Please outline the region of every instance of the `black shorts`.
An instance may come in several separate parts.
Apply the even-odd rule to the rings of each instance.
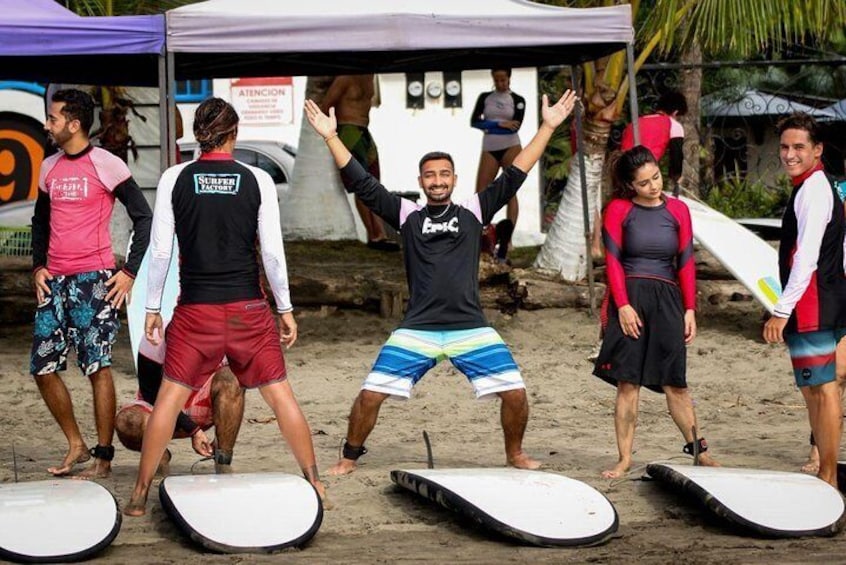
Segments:
[[[612,299],[609,307],[608,322],[593,374],[616,386],[618,381],[633,383],[661,393],[663,386],[686,388],[686,347],[684,341],[684,311],[679,287],[674,284],[654,279],[642,278],[628,278],[626,284],[630,305],[635,309],[643,324],[640,337],[636,339],[625,336],[620,326],[617,308]]]

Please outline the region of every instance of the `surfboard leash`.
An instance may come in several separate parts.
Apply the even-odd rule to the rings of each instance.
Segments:
[[[14,482],[17,483],[18,481],[18,472],[17,463],[16,452],[14,442],[12,445],[13,464],[14,478]]]
[[[434,469],[433,453],[430,440],[427,432],[424,429],[422,433],[427,452],[427,464],[429,469]]]

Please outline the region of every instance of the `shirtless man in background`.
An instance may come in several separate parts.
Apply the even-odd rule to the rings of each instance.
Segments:
[[[368,129],[369,123],[369,114],[375,92],[373,73],[364,75],[338,75],[332,82],[321,104],[322,111],[328,114],[329,108],[334,107],[338,123],[337,134],[344,145],[367,172],[380,179],[379,157],[377,147]],[[356,208],[367,233],[367,246],[374,249],[386,251],[398,251],[399,245],[388,238],[382,220],[361,202],[359,198],[355,197]]]

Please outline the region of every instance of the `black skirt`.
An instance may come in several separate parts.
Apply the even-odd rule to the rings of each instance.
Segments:
[[[616,386],[619,381],[627,382],[646,387],[660,393],[663,386],[686,387],[686,347],[684,341],[684,309],[678,285],[656,279],[642,278],[627,278],[626,284],[629,301],[643,323],[638,340],[625,336],[620,326],[618,310],[612,299],[609,309],[609,319],[593,374]]]

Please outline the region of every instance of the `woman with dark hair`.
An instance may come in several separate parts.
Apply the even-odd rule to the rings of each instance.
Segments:
[[[620,154],[612,169],[613,197],[605,212],[603,226],[608,281],[611,297],[608,314],[608,323],[594,371],[595,375],[616,386],[615,429],[620,459],[614,467],[601,473],[606,478],[618,478],[630,469],[640,389],[643,385],[652,390],[665,393],[669,411],[685,440],[684,453],[699,454],[699,464],[717,466],[716,461],[708,455],[705,439],[693,436],[697,427],[692,399],[687,390],[686,376],[686,345],[692,342],[696,334],[695,308],[696,296],[692,230],[689,210],[682,201],[664,196],[662,174],[652,153],[642,145]]]
[[[471,117],[471,126],[484,131],[482,150],[477,175],[476,192],[480,192],[491,184],[499,171],[507,169],[521,149],[521,145],[518,132],[524,117],[526,104],[524,98],[510,90],[511,69],[492,69],[491,74],[494,84],[494,90],[479,95]],[[504,261],[519,212],[518,196],[514,196],[507,204],[506,219],[499,222],[496,228],[496,239],[485,240],[489,251],[493,253],[495,244],[499,245],[496,255],[498,260]],[[490,226],[485,229],[490,234]]]

